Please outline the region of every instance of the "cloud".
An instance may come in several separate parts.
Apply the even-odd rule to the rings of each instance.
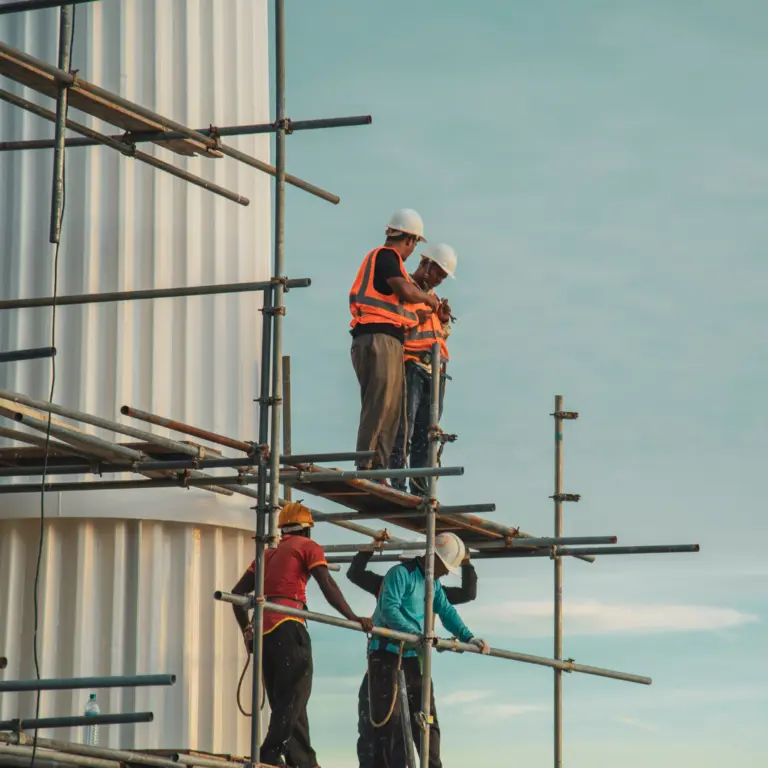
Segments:
[[[465,706],[462,711],[463,715],[467,718],[473,721],[484,724],[497,722],[536,713],[547,712],[550,708],[542,705],[522,704],[507,704],[494,702],[486,704]]]
[[[657,726],[631,717],[620,717],[615,719],[616,722],[636,728],[642,730],[649,731],[653,731],[657,730]]]
[[[440,697],[440,702],[441,706],[450,706],[458,704],[465,704],[479,701],[492,695],[494,691],[488,690],[459,690]]]
[[[365,668],[361,668],[360,674],[356,676],[314,676],[313,681],[313,688],[320,689],[327,691],[336,691],[339,689],[347,690],[352,689],[358,689],[363,678]]]
[[[731,629],[759,621],[759,616],[729,608],[693,605],[612,603],[584,601],[567,603],[563,606],[568,635],[594,636],[616,633],[645,634],[674,632],[713,631]],[[505,602],[495,606],[479,606],[465,609],[464,614],[472,626],[489,633],[531,637],[548,636],[552,630],[552,601]]]

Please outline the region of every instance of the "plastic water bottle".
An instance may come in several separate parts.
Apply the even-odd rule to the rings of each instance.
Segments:
[[[99,728],[98,724],[85,726],[85,739],[84,744],[97,747],[99,739]],[[100,715],[100,709],[96,699],[96,693],[91,693],[85,708],[84,714],[86,717],[91,716],[96,716]]]

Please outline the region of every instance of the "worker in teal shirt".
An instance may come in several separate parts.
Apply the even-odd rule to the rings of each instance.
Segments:
[[[400,644],[384,638],[375,637],[370,640],[368,660],[371,718],[374,729],[374,768],[392,768],[395,735],[400,726],[397,714],[388,718],[396,692],[396,680],[398,664],[402,667],[406,680],[413,734],[419,734],[418,715],[421,709],[422,673],[418,648],[404,647],[401,652]],[[373,625],[411,634],[423,634],[425,589],[424,558],[420,557],[395,566],[386,574],[373,617]],[[463,542],[452,533],[443,533],[435,538],[435,576],[433,600],[433,610],[447,630],[461,642],[474,644],[485,654],[491,649],[483,639],[475,638],[448,600],[438,579],[448,573],[458,573],[466,552]],[[442,768],[440,757],[440,735],[433,695],[431,707],[433,719],[430,736],[429,768]]]

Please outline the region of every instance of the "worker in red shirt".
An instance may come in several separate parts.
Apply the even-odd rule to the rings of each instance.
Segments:
[[[261,749],[261,763],[298,768],[317,768],[317,757],[310,740],[307,706],[311,692],[313,669],[311,642],[303,619],[265,610],[263,621],[263,679],[271,711],[269,728]],[[314,577],[329,604],[348,620],[360,623],[366,632],[371,632],[372,619],[359,617],[352,611],[329,572],[323,548],[311,540],[310,531],[314,524],[310,510],[297,501],[285,505],[280,512],[279,525],[282,535],[277,548],[265,551],[264,595],[267,601],[306,610],[306,586],[310,576]],[[245,608],[233,605],[235,616],[243,632],[247,649],[252,652],[253,628]],[[254,562],[231,591],[235,594],[246,595],[255,590]]]

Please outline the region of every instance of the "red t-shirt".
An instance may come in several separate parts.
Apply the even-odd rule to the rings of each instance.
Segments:
[[[265,554],[265,573],[264,594],[268,601],[294,608],[306,609],[306,587],[312,569],[321,565],[327,565],[326,557],[321,546],[307,537],[287,534],[282,537],[277,548],[267,550]],[[263,634],[267,634],[285,621],[293,620],[304,623],[303,619],[265,610]],[[254,571],[255,561],[248,570]]]

